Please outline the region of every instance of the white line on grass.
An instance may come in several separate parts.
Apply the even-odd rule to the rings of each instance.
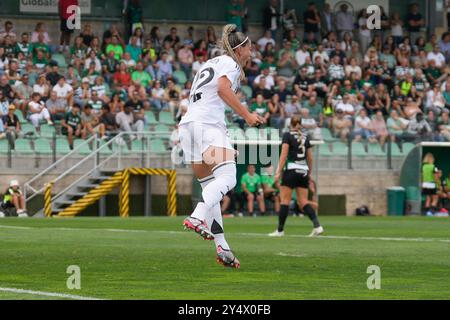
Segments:
[[[275,255],[286,257],[298,257],[298,258],[302,257],[306,257],[306,255],[304,254],[290,254],[281,252]]]
[[[0,225],[0,228],[9,229],[27,230],[29,230],[33,228],[27,227],[11,226],[6,226]]]
[[[45,227],[41,228],[37,227],[22,227],[4,226],[0,225],[0,228],[22,229],[27,230],[33,229],[65,231],[98,231],[122,233],[152,233],[175,234],[186,234],[186,231],[167,231],[155,230],[123,229],[99,228],[75,228],[59,227],[51,228]],[[325,239],[350,240],[366,240],[370,241],[375,240],[382,241],[415,242],[435,242],[450,243],[450,239],[426,238],[389,237],[374,237],[352,236],[344,236],[323,235],[314,238]],[[233,235],[259,237],[267,237],[267,234],[263,233],[229,233]],[[311,238],[307,235],[290,234],[283,236],[289,238]]]
[[[34,295],[50,297],[58,298],[62,298],[76,300],[103,300],[97,298],[75,295],[56,293],[40,291],[26,290],[22,289],[10,288],[4,288],[0,287],[0,292],[8,292],[18,294],[23,294]]]

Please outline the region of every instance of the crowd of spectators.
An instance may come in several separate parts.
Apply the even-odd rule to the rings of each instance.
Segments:
[[[426,35],[424,19],[416,4],[412,4],[406,18],[393,11],[388,17],[382,9],[381,30],[370,30],[367,26],[367,13],[352,13],[344,3],[335,14],[328,3],[321,9],[311,2],[299,18],[294,10],[279,11],[279,2],[271,0],[262,14],[264,33],[252,41],[252,58],[246,67],[246,78],[242,84],[240,95],[242,103],[267,119],[267,125],[285,131],[293,114],[300,114],[305,132],[313,139],[321,139],[327,128],[334,139],[363,141],[384,146],[389,139],[394,142],[427,140],[450,141],[449,107],[450,103],[450,33],[446,32],[440,37]],[[0,139],[8,135],[17,137],[23,134],[17,116],[19,111],[38,131],[41,125],[58,125],[58,131],[67,136],[71,147],[74,139],[97,134],[105,140],[121,131],[136,131],[135,140],[147,125],[146,111],[153,111],[157,120],[161,112],[168,112],[176,122],[186,113],[193,78],[207,60],[221,54],[218,44],[220,30],[208,25],[203,36],[198,36],[201,32],[189,26],[183,33],[173,26],[165,36],[157,24],[145,30],[139,1],[131,1],[129,11],[130,28],[123,33],[116,24],[100,34],[88,21],[74,36],[70,47],[58,46],[50,37],[43,22],[37,24],[35,29],[17,35],[12,22],[6,21],[0,35]],[[248,11],[244,1],[231,0],[227,10],[228,20],[246,32]],[[229,110],[227,118],[230,123],[244,128],[244,121]],[[303,22],[305,32],[298,32],[298,21]]]

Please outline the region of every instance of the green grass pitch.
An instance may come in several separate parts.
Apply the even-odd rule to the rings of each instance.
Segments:
[[[320,238],[306,238],[312,228],[308,218],[288,218],[285,238],[270,238],[265,235],[274,230],[277,222],[275,217],[225,219],[225,229],[228,241],[243,265],[240,270],[226,269],[215,262],[215,250],[213,242],[204,241],[196,234],[181,230],[182,218],[155,217],[122,219],[117,218],[33,219],[24,220],[14,219],[0,219],[0,288],[11,288],[106,299],[244,299],[248,300],[269,299],[450,299],[450,225],[448,219],[417,217],[320,217],[327,235]],[[69,275],[66,271],[69,265],[78,265],[81,269],[81,290],[68,290],[66,284]],[[381,290],[367,289],[367,267],[375,264],[381,268]],[[46,296],[0,290],[0,299],[56,299]]]

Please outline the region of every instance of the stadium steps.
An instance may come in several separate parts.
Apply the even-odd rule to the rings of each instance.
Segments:
[[[108,194],[113,188],[119,184],[121,180],[116,178],[122,174],[114,170],[101,170],[75,184],[75,185],[64,194],[53,202],[52,207],[52,213],[61,216],[74,216],[82,211],[90,205],[94,203],[104,196]]]

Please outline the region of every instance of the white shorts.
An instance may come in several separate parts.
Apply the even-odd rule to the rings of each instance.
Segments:
[[[183,150],[185,163],[202,162],[203,158],[203,153],[211,146],[234,150],[230,140],[228,132],[225,126],[221,124],[212,124],[196,122],[191,122],[179,125],[179,137],[181,146]]]

